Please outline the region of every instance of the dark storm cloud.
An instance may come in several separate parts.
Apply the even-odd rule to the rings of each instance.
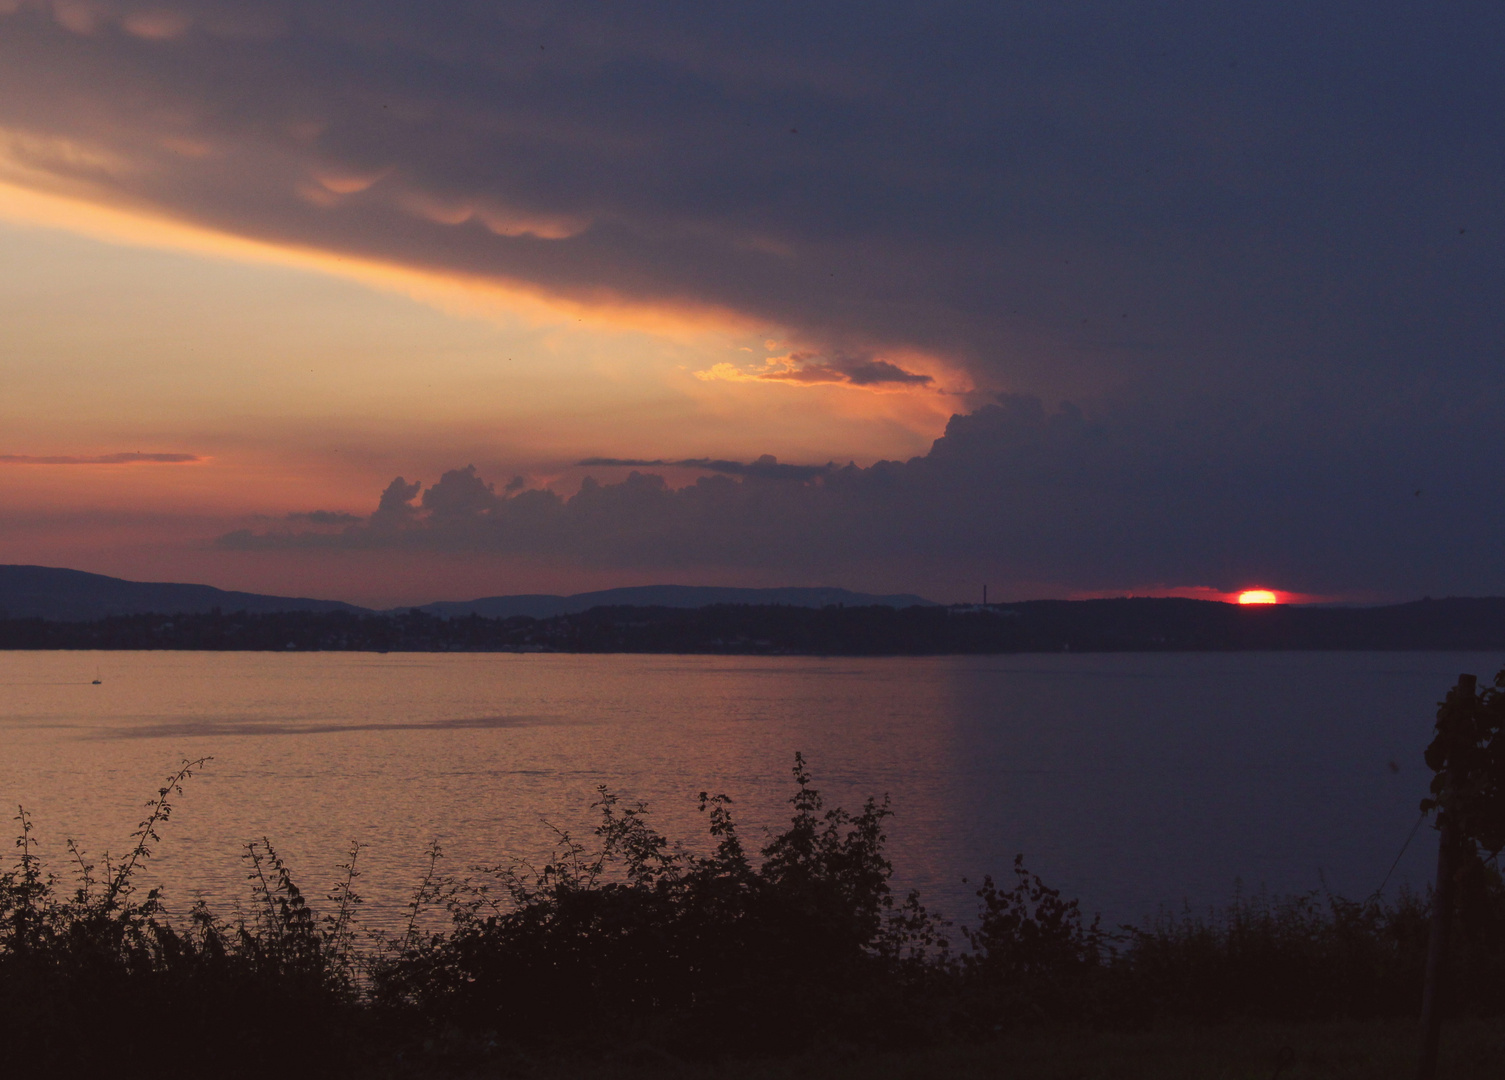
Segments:
[[[835,466],[829,463],[825,465],[800,465],[780,463],[774,455],[764,455],[750,463],[704,458],[671,460],[657,459],[628,459],[597,457],[587,458],[574,463],[580,467],[676,467],[702,470],[721,474],[762,478],[806,481],[831,471]]]
[[[337,534],[236,532],[219,541],[233,549],[484,551],[558,559],[567,564],[680,572],[690,569],[772,569],[803,578],[860,571],[898,581],[990,580],[1000,585],[1103,589],[1151,585],[1207,585],[1225,589],[1259,582],[1298,592],[1412,596],[1426,593],[1505,591],[1505,469],[1481,483],[1466,479],[1458,464],[1480,454],[1505,460],[1505,429],[1490,421],[1503,402],[1472,401],[1427,423],[1422,443],[1395,441],[1390,417],[1375,413],[1357,427],[1316,402],[1280,415],[1255,411],[1236,398],[1197,415],[1150,400],[1126,401],[1098,415],[1017,395],[953,419],[928,454],[905,461],[833,468],[803,481],[713,475],[675,490],[660,476],[635,471],[617,484],[587,480],[572,498],[535,488],[501,496],[472,468],[450,471],[422,495],[403,482],[409,514],[396,529],[378,514]]]
[[[851,384],[860,386],[903,385],[927,385],[933,382],[932,377],[924,374],[909,372],[889,362],[880,360],[849,361],[839,366],[833,365]]]
[[[966,363],[983,385],[1079,393],[1133,378],[1196,379],[1215,388],[1278,371],[1280,388],[1364,377],[1377,397],[1426,368],[1493,373],[1501,335],[1505,85],[1498,4],[1328,3],[764,3],[755,5],[203,0],[3,0],[0,19],[0,123],[12,130],[6,156],[34,171],[233,231],[282,242],[524,282],[572,296],[719,305],[771,321],[823,348],[937,350]],[[870,386],[888,374],[880,362],[847,378]]]
[[[351,525],[364,521],[361,517],[345,512],[321,510],[302,512],[295,512],[286,514],[285,519],[292,522],[326,526]]]
[[[761,380],[794,382],[804,384],[847,384],[863,387],[908,386],[930,386],[934,381],[932,376],[908,371],[890,362],[866,356],[854,357],[839,355],[829,358],[808,352],[798,352],[768,361],[775,369],[760,373],[755,377]]]

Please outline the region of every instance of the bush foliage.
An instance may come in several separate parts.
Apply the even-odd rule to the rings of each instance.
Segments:
[[[846,1045],[913,1046],[1049,1023],[1139,1027],[1163,1020],[1372,1018],[1415,1015],[1426,946],[1428,899],[1412,894],[1355,902],[1323,895],[1241,898],[1219,913],[1165,915],[1145,926],[1108,931],[1015,860],[1011,882],[981,881],[976,916],[958,935],[914,895],[895,896],[884,848],[888,802],[869,800],[856,814],[826,806],[797,756],[789,824],[754,852],[743,842],[726,796],[699,795],[709,840],[702,854],[672,843],[652,826],[648,809],[600,789],[590,842],[561,833],[554,856],[538,867],[515,863],[475,868],[459,879],[439,875],[437,849],[400,934],[360,932],[354,849],[337,885],[317,905],[309,903],[268,841],[246,846],[252,903],[228,921],[201,905],[173,919],[159,892],[136,887],[182,785],[203,762],[187,762],[157,793],[125,859],[95,867],[74,844],[71,886],[43,867],[23,810],[13,866],[0,875],[0,1037],[13,1068],[52,1075],[146,1075],[184,1058],[206,1075],[408,1075],[480,1069],[542,1056],[748,1057]],[[1460,902],[1463,939],[1455,950],[1453,1010],[1497,1013],[1505,1004],[1505,893],[1493,868],[1480,863]]]

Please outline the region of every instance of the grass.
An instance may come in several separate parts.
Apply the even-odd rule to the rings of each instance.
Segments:
[[[992,1044],[943,1046],[902,1054],[798,1064],[794,1067],[722,1073],[748,1080],[812,1078],[890,1080],[929,1078],[1047,1080],[1271,1080],[1279,1069],[1279,1080],[1414,1080],[1418,1038],[1409,1023],[1348,1021],[1290,1025],[1256,1023],[1208,1025],[1169,1024],[1147,1032],[1110,1033],[1063,1029],[1011,1036]],[[1505,1056],[1505,1023],[1473,1020],[1453,1025],[1448,1032],[1441,1075],[1456,1080],[1498,1079]]]
[[[1232,1024],[1163,1023],[1148,1031],[1117,1032],[1070,1026],[1007,1034],[986,1042],[956,1041],[903,1051],[874,1052],[850,1045],[769,1060],[687,1061],[660,1049],[630,1048],[612,1059],[516,1057],[465,1076],[511,1076],[533,1080],[790,1080],[1378,1080],[1414,1080],[1418,1039],[1413,1024],[1384,1021],[1330,1021],[1299,1024],[1248,1022]],[[1505,1021],[1474,1019],[1455,1021],[1446,1029],[1439,1075],[1447,1080],[1498,1080],[1505,1057]]]

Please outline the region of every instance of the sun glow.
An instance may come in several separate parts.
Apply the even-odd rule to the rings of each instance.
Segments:
[[[1237,601],[1240,605],[1250,605],[1275,604],[1279,602],[1275,592],[1264,589],[1249,589],[1238,594]]]

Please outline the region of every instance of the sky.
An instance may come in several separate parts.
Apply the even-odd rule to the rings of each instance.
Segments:
[[[1505,10],[1487,3],[926,3],[594,4],[371,0],[0,0],[0,560],[384,605],[637,584],[826,585],[954,599],[1132,594],[1222,595],[1260,586],[1296,599],[1368,601],[1505,593],[1505,109]]]

